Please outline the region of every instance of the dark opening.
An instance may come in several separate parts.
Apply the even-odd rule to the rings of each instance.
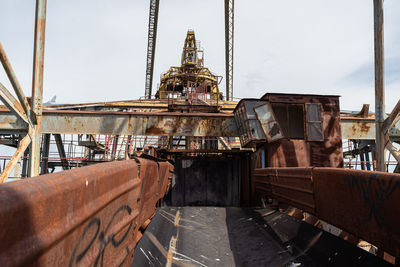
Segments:
[[[283,104],[273,103],[272,106],[276,119],[280,126],[283,132],[284,136],[290,139],[305,139],[304,116],[304,106],[301,104]]]

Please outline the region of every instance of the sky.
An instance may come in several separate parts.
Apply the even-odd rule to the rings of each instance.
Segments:
[[[238,98],[258,98],[268,92],[341,95],[341,110],[360,110],[363,103],[369,103],[374,109],[374,81],[373,0],[334,0],[329,1],[313,0],[244,0],[235,0],[234,81],[234,96]],[[48,0],[47,13],[44,76],[44,101],[48,101],[56,94],[58,103],[75,103],[137,99],[144,95],[149,0],[72,0],[68,1]],[[181,53],[187,30],[192,28],[205,51],[205,64],[214,73],[225,77],[224,28],[224,0],[160,0],[160,7],[153,84],[153,95],[162,72],[167,71],[170,66],[179,65]],[[31,96],[35,0],[0,0],[0,39],[26,94]],[[386,112],[390,112],[400,97],[400,0],[384,0],[385,29],[385,66]],[[2,68],[0,68],[0,81],[11,91],[11,86]],[[225,79],[220,83],[220,90],[225,93]]]

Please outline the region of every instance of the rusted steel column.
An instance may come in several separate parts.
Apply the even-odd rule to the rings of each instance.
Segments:
[[[384,115],[385,109],[384,78],[384,40],[383,17],[383,0],[374,0],[374,35],[375,57],[375,115],[376,137],[376,146],[377,168],[378,171],[386,171],[385,162],[385,142],[383,129]]]
[[[42,108],[43,80],[44,51],[45,39],[46,6],[48,0],[37,0],[36,3],[35,37],[34,46],[33,73],[32,102],[32,113],[34,121],[34,129],[32,137],[31,153],[30,158],[30,177],[39,175],[40,157],[40,144],[41,130]]]
[[[71,168],[69,161],[66,159],[66,155],[62,138],[60,134],[56,134],[52,135],[54,136],[60,159],[61,163],[62,161],[62,166],[63,170],[67,170]]]
[[[50,134],[44,134],[43,136],[43,140],[42,155],[43,159],[41,163],[41,170],[40,174],[47,174],[48,172],[48,164],[49,158],[48,160],[49,155],[50,141]]]
[[[4,183],[7,179],[11,172],[14,168],[17,163],[23,154],[30,143],[31,140],[28,134],[21,140],[21,141],[16,151],[1,174],[0,175],[0,183]]]

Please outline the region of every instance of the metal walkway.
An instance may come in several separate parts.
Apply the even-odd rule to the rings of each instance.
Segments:
[[[389,266],[391,265],[349,243],[313,226],[277,211],[266,209],[252,209],[229,207],[163,207],[158,210],[137,246],[135,250],[133,266],[275,266]]]

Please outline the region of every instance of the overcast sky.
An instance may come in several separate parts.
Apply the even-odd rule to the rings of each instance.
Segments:
[[[359,110],[363,103],[370,103],[372,110],[374,105],[373,0],[263,0],[235,0],[235,11],[234,96],[239,98],[248,97],[260,97],[267,92],[330,94],[341,95],[341,109]],[[48,0],[47,12],[44,79],[44,100],[47,101],[56,94],[58,103],[70,103],[135,99],[144,95],[149,0],[63,0]],[[205,64],[216,74],[225,76],[224,61],[224,9],[222,0],[161,0],[153,85],[153,95],[161,73],[173,65],[179,65],[182,47],[188,29],[194,29],[205,51]],[[0,39],[27,95],[31,95],[35,0],[0,0]],[[390,112],[400,96],[400,0],[385,0],[384,7],[385,15],[386,111]],[[8,89],[12,89],[1,67],[0,80]],[[219,89],[225,94],[225,83],[223,79]]]

